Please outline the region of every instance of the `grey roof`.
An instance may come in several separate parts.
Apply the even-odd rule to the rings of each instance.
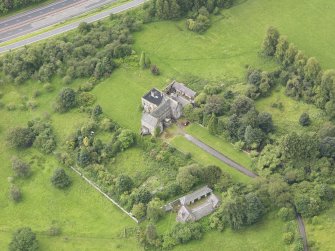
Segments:
[[[163,95],[160,91],[155,88],[152,89],[142,97],[144,99],[151,103],[152,103],[158,106],[160,105],[163,99]]]
[[[191,213],[190,209],[185,206],[183,206],[179,209],[178,214],[176,220],[180,222],[184,222],[188,221],[189,217],[192,217],[192,213]]]
[[[183,93],[188,96],[193,97],[195,97],[196,93],[196,92],[187,87],[183,84],[176,81],[173,81],[171,85],[171,87],[175,89],[177,91],[179,91]]]
[[[214,211],[214,207],[213,207],[212,203],[211,203],[207,201],[207,202],[197,207],[192,210],[192,213],[195,218],[195,220],[198,220],[208,215]]]
[[[171,114],[170,100],[165,100],[150,114],[154,117],[158,119],[165,119],[164,115],[168,114],[169,117]]]
[[[211,189],[207,186],[206,186],[197,190],[190,194],[186,195],[185,196],[180,198],[180,201],[181,205],[186,205],[190,202],[194,201],[194,200],[203,196],[204,195],[209,194],[207,193],[212,193],[212,189]]]
[[[144,113],[142,114],[142,118],[141,120],[142,124],[148,124],[152,126],[152,127],[156,127],[159,121],[159,120],[150,114],[146,113]]]

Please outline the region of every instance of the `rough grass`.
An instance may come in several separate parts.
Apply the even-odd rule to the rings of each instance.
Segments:
[[[307,104],[301,101],[298,101],[286,96],[284,93],[285,89],[279,86],[269,97],[263,98],[256,102],[256,108],[260,111],[265,111],[271,113],[274,123],[276,130],[276,134],[280,135],[288,133],[286,132],[289,127],[291,131],[300,132],[317,131],[323,123],[327,121],[325,111],[321,110],[310,104]],[[307,127],[304,127],[299,124],[299,118],[303,112],[307,112],[309,114],[311,121],[311,125]],[[273,107],[273,104],[278,104],[281,103],[283,107],[282,109],[277,108]]]
[[[41,245],[41,250],[106,250],[111,249],[136,250],[138,246],[136,240],[121,238],[124,228],[136,226],[134,222],[70,170],[66,170],[73,180],[73,186],[67,191],[60,191],[51,185],[50,178],[55,168],[60,167],[54,156],[46,156],[33,149],[18,151],[7,148],[5,140],[5,136],[8,129],[14,126],[24,126],[28,120],[38,117],[43,117],[45,113],[49,113],[60,145],[68,134],[74,130],[79,124],[86,120],[87,115],[79,113],[75,110],[65,114],[53,114],[52,109],[52,102],[62,86],[56,78],[53,82],[55,89],[52,93],[46,93],[38,83],[31,83],[18,87],[7,87],[1,89],[5,93],[2,99],[5,104],[10,103],[20,104],[23,95],[31,100],[33,92],[37,89],[42,90],[42,95],[36,99],[39,105],[35,110],[22,111],[18,110],[9,112],[3,107],[0,118],[0,141],[1,145],[0,152],[1,169],[0,176],[0,225],[0,250],[6,250],[12,234],[15,229],[24,226],[30,226],[38,235]],[[29,180],[18,180],[14,182],[21,187],[23,194],[23,201],[18,204],[12,203],[8,198],[9,183],[6,178],[13,175],[10,165],[10,159],[12,155],[18,155],[31,163],[33,174]],[[59,238],[46,235],[46,231],[53,223],[61,226],[62,234]],[[73,83],[74,88],[80,81]]]
[[[306,222],[306,226],[309,240],[312,241],[315,247],[315,250],[320,250],[329,251],[334,250],[335,244],[334,236],[335,232],[335,206],[333,203],[333,206],[321,215],[316,217],[317,219],[315,223],[310,220]]]

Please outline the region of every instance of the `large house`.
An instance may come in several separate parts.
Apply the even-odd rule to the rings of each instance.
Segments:
[[[164,128],[170,124],[172,119],[173,120],[179,119],[182,115],[183,107],[189,104],[193,104],[196,93],[192,90],[186,87],[184,84],[174,81],[166,87],[162,92],[155,88],[152,89],[142,97],[142,102],[143,112],[141,122],[141,132],[143,135],[150,134],[154,135],[157,129],[158,133],[162,132]]]

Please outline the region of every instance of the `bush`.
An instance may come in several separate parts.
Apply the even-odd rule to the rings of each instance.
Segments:
[[[142,203],[137,203],[139,204],[135,204],[132,209],[131,213],[133,214],[136,219],[140,220],[144,218],[146,214],[146,206]]]
[[[7,141],[11,147],[24,148],[30,147],[33,143],[35,139],[35,135],[31,129],[29,128],[25,128],[17,127],[10,130],[7,135]]]
[[[11,185],[10,190],[10,197],[13,201],[17,203],[18,202],[20,202],[22,198],[22,194],[20,188],[14,185]]]
[[[34,251],[38,250],[39,246],[38,242],[36,238],[36,234],[28,227],[24,227],[17,230],[14,234],[12,240],[9,245],[9,251]]]
[[[283,234],[283,240],[285,244],[289,245],[293,243],[294,239],[294,233],[290,232],[287,232]]]
[[[70,88],[63,88],[59,94],[57,99],[56,102],[56,108],[55,106],[56,111],[61,112],[65,112],[72,108],[76,106],[76,94],[74,90]]]
[[[305,113],[302,113],[299,119],[299,122],[301,126],[309,126],[311,122],[310,118],[308,113],[304,112]]]
[[[288,221],[294,219],[294,212],[292,208],[288,208],[284,207],[280,209],[277,215],[278,215],[279,218],[283,221]]]
[[[31,171],[30,166],[18,158],[19,157],[14,156],[13,158],[12,156],[12,168],[16,175],[16,176],[21,177],[29,177],[31,173]]]
[[[59,168],[55,170],[53,175],[51,179],[52,184],[57,188],[62,189],[66,188],[70,186],[72,182],[70,178],[66,173],[64,170],[64,169]]]
[[[158,67],[156,65],[152,65],[150,71],[151,69],[151,73],[156,76],[160,75],[160,71]]]

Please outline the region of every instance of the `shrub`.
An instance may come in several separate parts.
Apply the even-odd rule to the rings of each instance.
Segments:
[[[302,113],[299,119],[299,122],[301,126],[309,126],[311,122],[310,118],[308,113],[304,112],[305,113]]]
[[[38,250],[39,246],[38,242],[36,238],[36,234],[28,227],[24,227],[17,230],[14,234],[12,240],[9,245],[9,251],[34,251]]]
[[[72,108],[76,106],[76,94],[74,90],[70,88],[63,88],[59,94],[57,99],[56,102],[56,108],[55,106],[56,111],[61,112],[65,112]]]
[[[146,207],[143,203],[139,203],[134,205],[131,212],[134,216],[136,218],[139,220],[140,220],[145,217],[146,213]]]
[[[277,215],[278,215],[279,218],[283,221],[288,221],[294,219],[294,213],[293,209],[284,207],[280,209]]]
[[[14,185],[11,185],[10,190],[10,197],[13,201],[17,203],[18,202],[20,202],[22,198],[22,194],[20,188]]]
[[[12,156],[12,168],[17,177],[28,177],[30,176],[31,172],[30,166],[18,158],[19,157],[14,156],[13,158]]]
[[[150,69],[152,74],[156,76],[160,75],[160,71],[158,67],[156,65],[152,65]]]
[[[53,86],[49,83],[47,83],[43,85],[43,89],[47,92],[52,92],[54,90]]]
[[[52,184],[57,188],[62,189],[69,187],[71,184],[72,183],[70,178],[66,173],[64,170],[64,169],[59,168],[55,170],[53,175],[51,179]]]
[[[293,243],[294,237],[294,233],[290,232],[287,232],[283,234],[283,240],[285,244],[289,245]]]

